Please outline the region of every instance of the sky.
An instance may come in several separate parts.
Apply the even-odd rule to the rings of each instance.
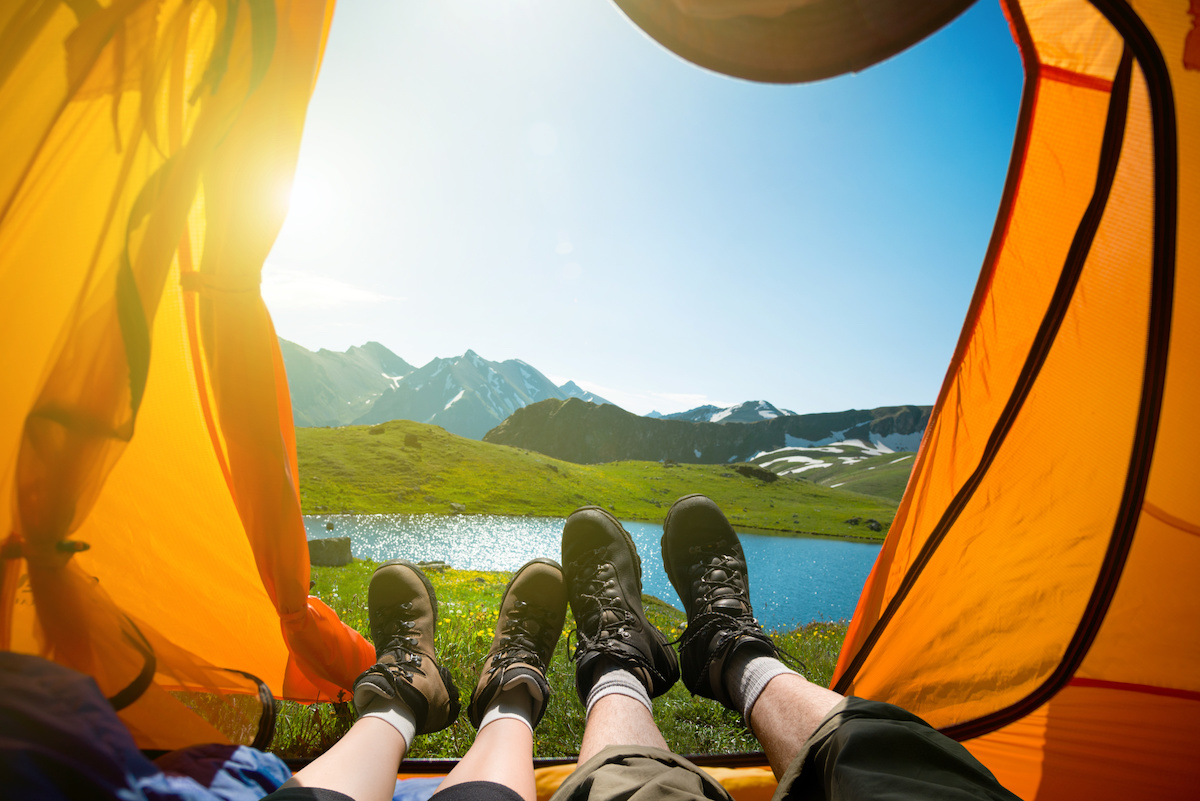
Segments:
[[[570,380],[638,414],[761,399],[800,413],[935,402],[988,245],[1007,170],[1023,80],[1019,56],[996,0],[983,0],[915,48],[857,74],[796,86],[757,84],[716,74],[684,61],[642,33],[608,0],[340,0],[309,112],[287,219],[264,269],[262,290],[280,336],[316,351],[379,341],[414,366],[473,350],[489,360],[523,359],[558,383]]]

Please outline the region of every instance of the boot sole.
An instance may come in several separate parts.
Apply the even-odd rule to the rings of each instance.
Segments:
[[[677,499],[672,505],[664,521],[663,527],[664,533],[660,541],[662,555],[665,571],[682,604],[687,606],[683,593],[672,572],[672,557],[667,532],[671,522],[672,515],[680,504],[688,500],[699,497],[705,498],[715,505],[709,498],[702,493],[693,493]]]
[[[571,516],[581,511],[592,510],[599,512],[614,524],[623,537],[626,544],[633,557],[635,566],[637,570],[637,584],[639,592],[638,602],[640,606],[640,596],[642,589],[642,568],[641,559],[631,535],[625,530],[619,520],[607,510],[598,506],[584,506],[575,510]]]
[[[544,564],[555,568],[561,573],[563,573],[563,568],[557,561],[547,558],[534,558],[521,566],[507,583],[501,597],[500,604],[501,609],[509,591],[518,578],[525,569],[535,564]]]
[[[663,686],[647,688],[651,698],[657,697],[668,691],[678,678],[678,663],[670,642],[662,632],[647,617],[641,598],[643,590],[642,577],[642,564],[640,556],[630,534],[625,529],[618,519],[607,510],[598,506],[583,506],[571,514],[591,509],[597,511],[613,523],[621,534],[633,558],[637,576],[637,593],[634,599],[626,599],[626,603],[635,603],[640,617],[651,636],[667,653],[674,677],[669,677]],[[581,696],[581,702],[586,703],[586,699]]]
[[[402,566],[407,567],[414,571],[421,581],[429,596],[433,619],[434,629],[436,630],[438,615],[438,604],[435,590],[427,577],[418,565],[407,560],[401,559],[394,559],[383,563],[378,566],[375,572],[376,573],[388,566]]]
[[[561,576],[564,568],[556,561],[548,558],[536,558],[527,562],[519,568],[506,585],[497,609],[503,609],[506,600],[510,590],[524,571],[533,565],[538,564],[550,566],[558,570]],[[475,718],[482,717],[483,709],[476,709],[476,698],[474,690],[468,704],[468,715],[473,726],[477,729],[480,721]],[[544,714],[549,698],[547,694],[546,703],[534,722],[535,729]],[[551,658],[546,660],[547,668],[553,656],[552,652]],[[548,678],[544,673],[543,677],[548,683]],[[490,652],[485,659],[485,663],[490,656]]]

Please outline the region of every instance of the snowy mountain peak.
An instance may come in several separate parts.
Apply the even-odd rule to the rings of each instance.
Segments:
[[[433,359],[425,366],[412,372],[386,390],[369,410],[354,422],[362,424],[373,424],[395,419],[408,419],[441,426],[452,433],[478,439],[518,409],[543,400],[579,397],[594,403],[608,403],[568,381],[561,389],[533,367],[520,360],[490,361],[469,350],[461,356],[448,359]]]
[[[662,415],[655,413],[645,416],[700,422],[726,423],[731,422],[756,422],[786,416],[795,416],[794,412],[779,408],[764,400],[752,400],[724,408],[711,405],[701,406],[684,412]]]

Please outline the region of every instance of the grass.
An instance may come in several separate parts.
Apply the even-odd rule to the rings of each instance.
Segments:
[[[863,448],[842,443],[833,443],[829,446],[784,448],[757,456],[750,462],[778,473],[797,466],[783,460],[786,456],[802,456],[808,460],[824,461],[825,467],[803,469],[803,479],[820,486],[836,488],[899,503],[905,489],[915,462],[915,453],[887,453],[863,457]],[[842,460],[847,457],[858,460],[848,465]]]
[[[454,436],[438,427],[407,421],[395,421],[374,427],[304,428],[296,429],[303,511],[307,514],[332,513],[451,513],[451,503],[465,506],[466,513],[564,517],[580,505],[603,505],[621,519],[660,523],[674,499],[698,491],[713,498],[738,528],[782,535],[810,534],[882,538],[894,515],[897,503],[887,498],[820,486],[805,478],[782,477],[773,483],[743,476],[724,465],[666,465],[656,462],[618,462],[596,465],[581,465],[554,459],[538,453]],[[878,519],[884,531],[876,534],[844,522],[852,517]]]
[[[892,453],[869,457],[860,462],[850,465],[839,464],[813,472],[821,475],[813,475],[811,480],[822,486],[833,487],[866,495],[887,498],[899,502],[906,486],[915,461],[915,453]]]
[[[450,671],[466,706],[491,642],[500,598],[511,574],[448,570],[429,574],[440,604],[436,643],[439,659]],[[655,718],[669,746],[678,753],[723,753],[760,750],[738,716],[712,701],[692,697],[679,682],[668,693],[655,701]],[[553,693],[547,713],[535,734],[534,755],[539,757],[576,756],[583,733],[584,710],[575,693],[573,667],[567,656],[567,638],[574,624],[569,614],[548,674]],[[353,724],[354,716],[348,705],[282,703],[276,734],[270,750],[286,758],[310,758],[324,752]],[[366,593],[376,562],[358,561],[341,568],[313,568],[314,594],[329,604],[347,624],[367,634]],[[793,631],[771,633],[780,647],[800,660],[809,679],[824,686],[829,683],[845,631],[845,623],[813,623]],[[458,758],[473,742],[474,732],[464,712],[451,728],[415,739],[409,757]],[[681,634],[685,623],[683,613],[651,596],[642,596],[648,618],[672,640]]]

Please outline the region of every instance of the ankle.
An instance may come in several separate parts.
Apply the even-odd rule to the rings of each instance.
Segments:
[[[730,700],[730,707],[741,714],[746,725],[750,727],[751,713],[755,704],[771,680],[780,675],[800,675],[785,665],[772,654],[764,649],[748,646],[736,650],[730,655],[723,678],[723,683]]]
[[[586,714],[589,715],[600,700],[611,695],[620,695],[639,701],[647,710],[652,712],[652,704],[648,690],[644,682],[637,676],[618,664],[603,660],[594,673],[592,685],[585,700]]]
[[[510,719],[519,721],[529,728],[530,732],[534,731],[533,708],[533,699],[529,689],[526,685],[517,685],[498,694],[484,712],[478,727],[480,731],[494,721],[506,719]]]
[[[387,723],[397,730],[404,739],[406,749],[410,747],[415,736],[417,728],[415,714],[405,703],[398,699],[387,699],[376,696],[359,709],[359,718],[377,718]]]

